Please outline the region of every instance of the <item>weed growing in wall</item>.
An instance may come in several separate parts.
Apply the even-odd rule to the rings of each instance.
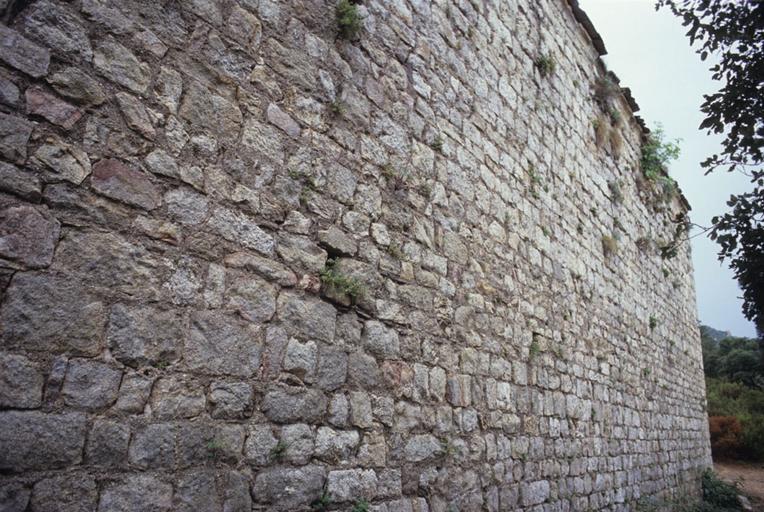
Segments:
[[[556,62],[551,54],[545,54],[538,57],[534,62],[535,67],[538,69],[542,77],[551,76],[556,70]]]
[[[597,79],[594,86],[594,98],[606,112],[611,110],[610,103],[620,92],[620,86],[611,77],[604,75]]]
[[[341,37],[350,40],[357,38],[362,28],[362,20],[357,6],[348,0],[340,0],[336,7],[336,15],[338,30]]]
[[[211,459],[216,460],[221,456],[223,449],[223,445],[218,439],[212,439],[207,442],[206,447],[208,455]]]
[[[365,499],[361,499],[357,501],[356,501],[352,509],[351,508],[351,512],[369,512],[370,505],[369,504]]]
[[[620,182],[616,180],[617,181],[612,181],[608,182],[608,186],[610,193],[610,198],[613,203],[618,204],[622,204],[624,199],[624,194],[623,196],[622,188]]]
[[[325,267],[320,271],[320,277],[323,285],[337,292],[347,295],[350,299],[354,301],[360,297],[364,291],[364,287],[360,281],[350,276],[346,276],[337,270],[335,260],[328,260]]]
[[[330,112],[335,116],[340,116],[344,115],[347,109],[345,103],[338,99],[335,99],[329,106]]]
[[[273,448],[270,453],[270,459],[274,461],[279,462],[283,460],[286,454],[286,451],[288,447],[288,444],[280,440]]]
[[[315,500],[310,505],[311,509],[317,511],[322,512],[328,509],[332,502],[331,498],[327,491],[328,490],[324,490],[321,495]]]
[[[440,153],[442,153],[444,145],[444,143],[443,138],[439,135],[437,135],[430,144],[430,147],[434,150]]]
[[[617,251],[617,241],[615,237],[608,235],[603,235],[601,241],[604,255],[607,257],[613,256]]]
[[[653,131],[645,135],[642,145],[640,165],[643,173],[649,180],[656,180],[664,173],[668,164],[679,157],[680,149],[678,145],[679,140],[671,141],[666,140],[662,126],[658,125]]]

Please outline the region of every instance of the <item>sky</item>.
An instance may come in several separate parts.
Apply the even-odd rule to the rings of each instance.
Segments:
[[[664,9],[656,13],[653,0],[580,0],[580,5],[589,16],[603,39],[608,53],[603,59],[609,68],[620,78],[622,86],[629,87],[641,109],[639,114],[650,128],[661,122],[669,139],[680,139],[681,157],[671,164],[669,170],[691,205],[691,222],[708,227],[711,217],[727,211],[726,202],[732,194],[750,189],[749,179],[737,173],[731,174],[721,170],[705,176],[699,163],[719,149],[722,137],[709,135],[697,129],[703,118],[700,108],[704,95],[719,90],[719,84],[711,79],[710,61],[703,62],[690,46],[680,20]],[[741,292],[730,269],[717,258],[717,244],[701,234],[691,240],[700,323],[740,336],[756,336],[753,325],[741,313]]]

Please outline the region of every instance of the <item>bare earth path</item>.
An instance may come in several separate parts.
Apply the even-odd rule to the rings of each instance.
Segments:
[[[739,481],[743,492],[750,497],[754,510],[760,512],[764,512],[764,464],[752,464],[734,461],[714,462],[714,469],[721,478],[731,483]]]

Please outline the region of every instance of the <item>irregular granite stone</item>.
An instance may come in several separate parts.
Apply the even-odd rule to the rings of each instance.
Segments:
[[[262,329],[245,321],[232,316],[213,311],[200,311],[192,315],[189,334],[185,337],[184,360],[187,367],[194,371],[243,377],[252,377],[259,367],[263,343],[263,333]]]
[[[148,65],[139,61],[131,51],[115,41],[110,39],[100,41],[94,52],[93,65],[102,72],[107,78],[140,94],[146,91],[150,82],[150,69]]]
[[[147,138],[152,139],[155,135],[155,131],[148,113],[142,102],[130,94],[120,92],[115,95],[118,104],[128,126]]]
[[[130,464],[144,469],[153,468],[171,468],[175,466],[176,438],[177,433],[174,425],[166,423],[150,424],[134,433],[130,442],[128,455]]]
[[[85,106],[96,106],[102,104],[107,98],[105,91],[99,82],[90,75],[85,73],[76,67],[67,67],[48,76],[47,81],[50,83],[54,90],[63,96],[70,98],[76,102]]]
[[[398,357],[400,353],[400,346],[397,332],[393,329],[386,327],[383,323],[373,320],[365,322],[363,334],[363,340],[364,346],[368,351],[381,357],[392,358]]]
[[[52,261],[54,251],[59,239],[60,224],[46,209],[23,205],[7,207],[0,211],[0,257],[13,261],[25,268],[39,269],[49,266]]]
[[[252,271],[281,286],[290,287],[297,284],[297,277],[292,271],[279,263],[271,259],[258,256],[254,254],[243,252],[238,252],[230,255],[225,258],[225,264],[230,267],[237,268],[241,268]]]
[[[0,430],[4,433],[0,438],[0,469],[12,472],[18,472],[26,470],[39,470],[60,468],[79,463],[82,457],[86,431],[86,416],[77,413],[51,414],[34,411],[0,411]]]
[[[14,194],[34,202],[39,202],[42,196],[42,187],[39,179],[29,171],[25,171],[20,169],[14,165],[4,162],[0,162],[0,190]]]
[[[44,479],[36,482],[33,488],[31,500],[31,509],[36,512],[89,512],[94,511],[97,503],[98,493],[96,482],[90,477],[86,475],[63,475]]]
[[[31,495],[31,490],[20,483],[15,482],[0,483],[0,510],[5,512],[26,511]]]
[[[208,131],[222,140],[232,141],[238,137],[242,121],[242,114],[238,107],[224,98],[210,91],[200,83],[192,80],[188,82],[179,110],[180,117],[188,122],[194,127]]]
[[[120,412],[137,414],[143,412],[150,395],[153,382],[154,381],[150,378],[137,373],[127,373],[123,378],[121,383],[118,400],[115,404],[114,408]]]
[[[306,507],[321,495],[327,471],[321,466],[315,465],[308,465],[300,468],[278,467],[265,469],[257,474],[253,488],[253,494],[256,501],[263,503],[270,503],[277,510],[283,511],[300,509]]]
[[[243,318],[251,322],[258,323],[269,321],[273,316],[276,310],[277,287],[265,281],[254,277],[244,276],[233,277],[233,284],[229,287],[227,307],[233,309]]]
[[[12,81],[8,79],[4,76],[0,75],[0,103],[15,107],[19,105],[20,94],[18,86]]]
[[[251,415],[254,401],[253,392],[251,385],[244,382],[217,382],[210,384],[209,403],[211,407],[210,414],[213,418],[230,419],[240,419],[245,418]]]
[[[171,485],[163,482],[154,476],[145,474],[126,475],[123,480],[108,484],[101,492],[98,507],[98,512],[122,512],[126,511],[163,512],[171,510],[172,503],[173,489]]]
[[[11,66],[35,78],[44,77],[47,73],[50,60],[50,56],[48,50],[30,41],[5,25],[0,23],[0,59]]]
[[[33,129],[33,124],[25,119],[0,112],[0,155],[9,160],[19,163],[24,163],[27,156],[27,145]],[[0,25],[0,31],[3,29]]]
[[[5,347],[14,347],[23,346],[26,350],[59,352],[70,351],[74,354],[94,356],[100,352],[102,347],[102,335],[106,319],[106,311],[103,302],[88,291],[83,289],[80,282],[69,277],[63,277],[56,274],[38,273],[24,273],[15,275],[7,291],[7,298],[0,306],[0,340]]]
[[[29,36],[40,41],[52,50],[59,53],[63,58],[70,59],[76,55],[88,62],[92,59],[92,49],[81,19],[69,10],[66,5],[48,0],[41,0],[31,4],[29,9],[23,12],[22,25]]]
[[[207,222],[207,226],[211,231],[232,242],[240,244],[247,248],[253,249],[265,255],[270,255],[274,254],[275,244],[273,237],[261,229],[253,219],[240,212],[221,207],[214,210],[212,215]]]
[[[116,400],[122,375],[120,371],[107,364],[88,360],[76,359],[70,361],[63,387],[62,393],[65,403],[70,407],[89,409],[96,409],[112,405]]]
[[[173,510],[180,511],[194,512],[204,510],[222,510],[222,500],[217,488],[214,471],[209,470],[195,470],[182,476],[178,482],[174,498]]]
[[[87,154],[79,149],[63,142],[59,139],[50,137],[36,150],[32,160],[62,179],[78,185],[91,173],[91,166],[89,158]]]
[[[376,495],[377,487],[377,476],[374,470],[369,470],[354,469],[350,470],[338,470],[329,472],[327,482],[327,491],[332,498],[338,502],[343,502],[356,501],[360,499],[371,499]]]
[[[112,353],[116,359],[124,364],[135,367],[170,363],[178,360],[180,356],[180,349],[184,333],[184,319],[178,312],[170,310],[162,310],[152,307],[131,307],[119,303],[112,306],[106,338]]]
[[[82,112],[77,108],[65,102],[54,95],[48,93],[38,87],[29,87],[25,93],[27,113],[40,116],[52,123],[60,126],[67,130],[72,128],[82,116]]]
[[[38,366],[22,355],[0,353],[0,407],[5,407],[23,409],[30,409],[40,407],[42,400],[42,394],[44,382],[44,378]]]
[[[300,137],[300,126],[286,113],[275,104],[271,102],[268,106],[266,113],[269,122],[270,122],[282,130],[291,137],[296,138]]]
[[[262,410],[269,419],[277,423],[290,423],[301,421],[308,423],[316,423],[321,420],[326,410],[328,403],[326,396],[321,392],[315,389],[290,386],[273,386],[267,390],[263,398]]]
[[[153,387],[151,398],[151,406],[158,419],[190,418],[201,414],[205,408],[205,402],[204,391],[199,383],[186,376],[180,375],[173,375],[166,377],[160,378]]]
[[[120,466],[124,464],[126,458],[130,436],[130,426],[113,421],[99,419],[94,421],[88,435],[87,443],[85,449],[85,458],[88,463],[103,466]]]
[[[93,165],[93,174],[91,184],[96,191],[106,196],[130,205],[137,206],[149,210],[156,208],[160,202],[159,190],[154,186],[148,176],[131,168],[116,159],[103,159]]]
[[[334,340],[336,317],[336,309],[329,304],[313,297],[300,295],[294,292],[282,291],[278,298],[277,305],[278,316],[289,331],[304,337],[329,342]]]

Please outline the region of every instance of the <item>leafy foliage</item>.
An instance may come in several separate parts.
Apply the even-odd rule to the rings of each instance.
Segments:
[[[336,18],[340,36],[346,39],[355,39],[359,34],[362,28],[362,19],[359,13],[356,5],[349,0],[340,0],[336,7]]]
[[[646,135],[642,145],[641,156],[641,167],[644,174],[649,180],[656,180],[664,175],[666,166],[672,161],[679,157],[680,151],[678,140],[672,142],[666,140],[663,128],[659,123],[655,129]]]
[[[738,500],[738,493],[736,488],[718,478],[711,469],[706,469],[703,474],[701,479],[703,494],[703,499],[706,505],[710,505],[713,508],[703,508],[700,510],[714,510],[721,512],[741,510],[742,508]]]
[[[538,57],[534,62],[534,64],[543,78],[552,75],[556,70],[556,62],[551,54],[546,54]]]
[[[697,44],[696,51],[704,61],[712,54],[719,58],[719,62],[711,67],[712,77],[723,85],[716,93],[705,96],[701,109],[706,116],[699,128],[725,136],[721,153],[710,156],[700,164],[709,172],[720,167],[726,167],[728,171],[740,170],[751,178],[752,191],[732,196],[727,204],[732,210],[713,219],[710,237],[720,244],[719,260],[727,259],[743,291],[743,314],[754,322],[759,333],[760,343],[764,344],[764,166],[764,95],[761,91],[764,80],[764,3],[756,0],[657,0],[656,9],[665,7],[683,20],[691,44]]]

